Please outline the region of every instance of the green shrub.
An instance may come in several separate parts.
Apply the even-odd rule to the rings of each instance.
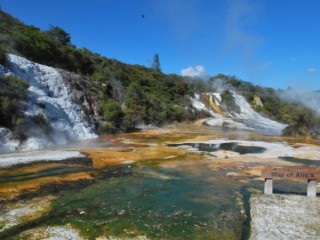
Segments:
[[[26,130],[25,119],[21,118],[23,117],[17,117],[19,118],[15,119],[13,135],[14,137],[15,138],[21,141],[23,141],[27,139]]]
[[[47,134],[51,131],[51,126],[48,120],[43,114],[39,113],[31,117],[31,120]]]
[[[118,128],[121,126],[123,119],[124,114],[123,113],[121,107],[119,103],[111,99],[110,99],[102,105],[102,114],[103,120],[110,122],[114,127]]]
[[[4,45],[0,44],[0,65],[6,66],[4,65],[6,65],[7,53],[6,49]]]
[[[10,98],[11,99],[26,99],[28,92],[28,85],[25,81],[18,77],[14,76],[0,76],[0,96],[6,96]]]
[[[240,108],[236,103],[232,93],[228,90],[225,90],[225,91],[221,93],[221,102],[228,111],[232,111],[238,113],[242,112],[241,111]]]
[[[146,111],[145,106],[132,104],[133,105],[127,105],[124,111],[123,125],[122,125],[124,129],[128,130],[133,129],[139,124],[144,122],[144,119],[146,115]]]
[[[283,131],[283,136],[306,137],[319,138],[320,136],[319,125],[320,127],[320,120],[316,113],[309,109],[299,106],[301,107],[297,107],[294,111],[294,115],[291,115],[291,116],[288,128],[287,126]]]
[[[98,131],[101,133],[114,134],[119,132],[119,128],[117,128],[110,122],[104,121],[100,121]]]
[[[11,76],[1,76],[0,79],[0,125],[8,128],[14,130],[17,125],[20,125],[19,121],[16,120],[22,116],[22,107],[20,104],[21,101],[26,100],[28,91],[28,85],[21,79],[17,77]]]

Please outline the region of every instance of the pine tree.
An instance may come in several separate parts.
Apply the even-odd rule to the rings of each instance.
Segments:
[[[155,72],[159,72],[161,71],[160,66],[159,55],[157,53],[154,55],[154,59],[153,62],[152,67]]]

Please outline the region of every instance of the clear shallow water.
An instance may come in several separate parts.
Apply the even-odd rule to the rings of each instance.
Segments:
[[[223,173],[213,172],[201,177],[170,170],[170,171],[153,166],[131,166],[129,171],[127,165],[116,169],[119,173],[123,171],[127,173],[125,177],[116,177],[106,180],[102,180],[76,193],[61,197],[54,205],[52,220],[49,220],[48,224],[54,223],[61,224],[72,223],[79,227],[84,235],[95,237],[103,235],[126,237],[145,236],[152,239],[241,239],[244,218],[238,206],[235,192],[240,190],[240,185],[232,182],[221,185],[221,181],[225,181]],[[214,176],[214,181],[207,179]]]
[[[102,172],[95,182],[85,187],[63,193],[53,204],[53,208],[40,222],[36,220],[36,226],[57,225],[63,225],[70,224],[80,230],[82,235],[89,239],[94,239],[100,236],[129,237],[146,236],[150,239],[244,239],[246,219],[240,211],[244,209],[238,205],[242,198],[248,198],[244,194],[248,194],[247,188],[251,187],[262,190],[262,183],[253,181],[249,184],[242,184],[236,180],[225,176],[226,171],[208,171],[206,164],[195,165],[194,174],[180,169],[180,171],[165,169],[147,162],[141,164],[107,168]],[[289,185],[278,182],[274,191],[288,191]],[[295,185],[293,189],[300,189]]]
[[[131,238],[139,236],[145,236],[150,239],[246,239],[249,220],[244,217],[249,215],[248,201],[251,189],[263,191],[263,183],[250,175],[227,177],[227,172],[239,170],[237,165],[214,169],[210,167],[211,162],[197,154],[187,152],[183,155],[167,158],[156,158],[125,165],[111,166],[96,168],[89,164],[70,163],[59,166],[52,166],[38,171],[25,173],[18,168],[16,172],[3,174],[0,180],[0,184],[4,185],[8,182],[22,183],[30,179],[34,180],[46,176],[64,176],[70,173],[90,172],[93,179],[70,182],[43,184],[35,196],[44,196],[49,193],[57,196],[52,208],[41,217],[34,221],[30,221],[4,232],[0,234],[0,239],[21,239],[20,233],[35,227],[51,225],[70,225],[80,230],[82,235],[88,239],[94,239],[101,236],[124,238]],[[216,145],[194,145],[188,144],[192,147],[196,147],[201,151],[214,151],[218,149],[237,151],[241,154],[253,153],[260,153],[265,150],[261,147],[244,147],[233,143]],[[274,181],[274,192],[281,193],[306,193],[305,184],[280,181]],[[134,137],[144,143],[152,141],[154,143],[163,141],[163,137],[158,135],[149,137],[147,141],[138,139],[140,137],[147,138],[144,134]],[[110,146],[106,146],[98,151],[108,151]],[[27,194],[20,198],[33,197],[33,195]],[[182,144],[169,144],[173,148]],[[170,139],[170,135],[165,134],[165,140]],[[129,157],[131,153],[127,152],[125,156]],[[246,209],[245,215],[240,212]],[[185,138],[179,135],[179,140]]]

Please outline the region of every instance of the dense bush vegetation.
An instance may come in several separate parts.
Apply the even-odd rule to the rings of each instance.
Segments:
[[[310,109],[304,108],[300,106],[295,106],[297,107],[293,110],[295,114],[290,117],[289,120],[289,126],[283,131],[283,135],[287,136],[302,137],[320,138],[320,118],[312,111]]]
[[[287,100],[281,97],[284,91],[282,90],[277,90],[270,88],[264,88],[259,86],[255,86],[248,82],[242,81],[233,76],[227,76],[220,74],[208,80],[210,85],[225,89],[233,89],[237,91],[245,97],[250,104],[253,101],[255,96],[260,98],[263,105],[256,108],[257,111],[269,118],[285,123],[289,125],[283,132],[283,135],[287,136],[306,137],[320,138],[320,118],[313,110],[309,109],[297,102]]]
[[[37,127],[42,129],[44,133],[46,133],[48,136],[51,130],[51,126],[49,122],[48,121],[48,120],[43,114],[39,113],[31,117],[32,122],[36,124]]]
[[[304,136],[318,136],[319,118],[311,111],[300,105],[281,99],[277,90],[255,86],[250,83],[242,81],[233,76],[227,76],[220,74],[205,81],[198,79],[182,77],[177,75],[166,75],[161,72],[159,54],[155,55],[153,66],[149,68],[142,66],[125,64],[113,59],[105,58],[86,49],[79,49],[72,45],[70,35],[61,28],[51,25],[47,31],[41,31],[38,27],[24,25],[23,23],[0,10],[0,64],[4,64],[7,52],[18,54],[36,62],[63,69],[83,75],[89,80],[85,83],[73,83],[74,87],[85,85],[85,92],[97,100],[100,120],[98,128],[102,131],[113,132],[134,128],[140,123],[160,125],[176,121],[194,120],[208,115],[204,112],[200,112],[192,108],[190,97],[195,93],[234,89],[244,96],[251,103],[256,96],[260,98],[263,105],[256,108],[261,114],[278,121],[289,123],[289,127],[283,133],[287,135]],[[1,126],[13,127],[18,122],[19,114],[17,103],[24,95],[18,96],[11,84],[17,84],[17,80],[10,83],[1,78],[2,91],[1,95]],[[240,110],[236,104],[230,91],[223,91],[222,100],[228,109],[238,112]],[[18,88],[26,88],[20,82]],[[9,114],[12,109],[13,115]]]
[[[221,102],[228,111],[237,112],[235,113],[240,113],[240,107],[236,104],[235,99],[233,95],[229,90],[226,90],[221,93]]]
[[[149,68],[142,66],[125,64],[113,59],[108,59],[92,52],[86,49],[78,49],[72,45],[70,35],[62,29],[51,25],[48,30],[44,32],[33,26],[27,26],[15,19],[6,13],[0,11],[0,30],[2,33],[1,39],[10,39],[2,43],[13,51],[29,59],[39,63],[68,70],[86,76],[89,80],[86,89],[91,95],[96,97],[99,105],[101,124],[99,128],[102,131],[114,131],[117,129],[127,130],[133,128],[140,123],[160,125],[170,122],[177,121],[192,120],[197,118],[197,112],[192,108],[189,96],[193,91],[187,82],[184,78],[176,75],[166,75],[161,73],[159,56],[156,53],[154,65]]]
[[[0,65],[4,65],[3,66],[6,64],[7,52],[5,46],[2,44],[0,44]]]
[[[28,89],[28,85],[22,80],[16,77],[10,76],[0,76],[0,126],[3,126],[15,131],[16,135],[20,138],[23,138],[23,130],[24,120],[22,114],[22,106],[18,103],[27,98]]]

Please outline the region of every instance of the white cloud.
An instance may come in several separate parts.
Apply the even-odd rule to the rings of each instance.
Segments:
[[[316,72],[318,70],[315,68],[310,68],[306,70],[309,72]]]
[[[182,76],[197,77],[205,77],[207,75],[204,67],[200,65],[196,66],[195,68],[191,66],[187,68],[181,70],[181,74]]]

